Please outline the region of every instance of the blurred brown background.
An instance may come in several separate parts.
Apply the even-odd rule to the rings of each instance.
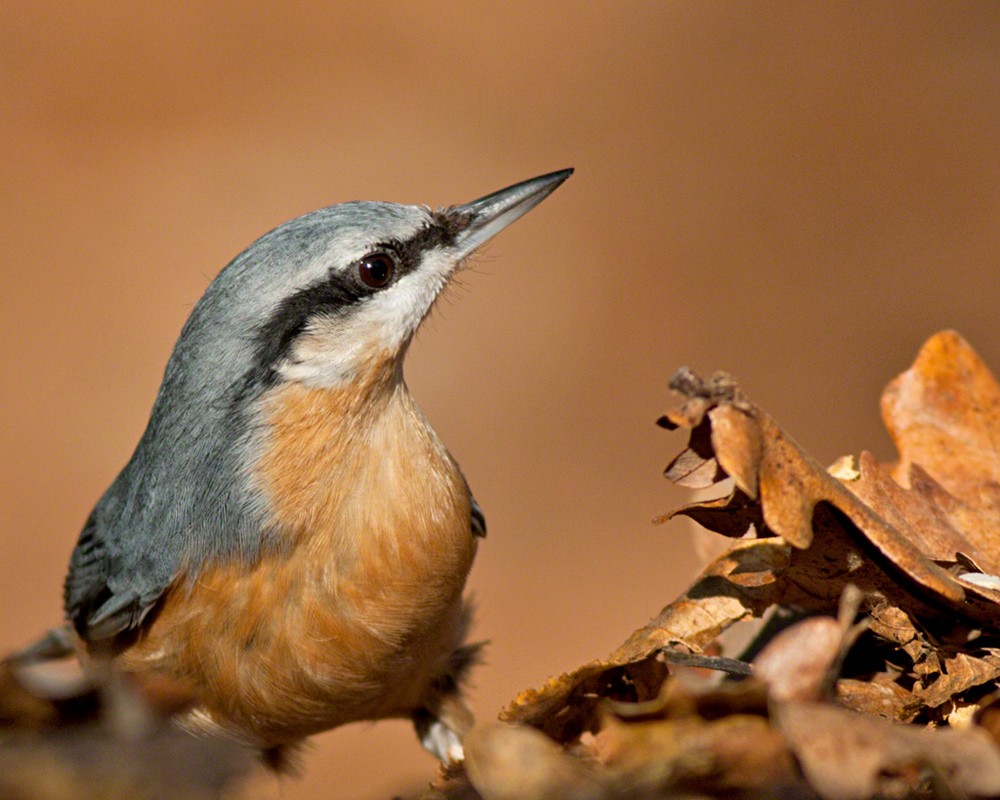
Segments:
[[[480,608],[476,636],[492,639],[488,664],[476,673],[475,708],[485,719],[518,691],[611,649],[684,587],[697,565],[690,533],[679,523],[655,529],[648,520],[686,498],[659,475],[682,440],[652,426],[668,399],[667,378],[682,363],[704,371],[725,368],[823,462],[866,447],[887,458],[892,452],[876,409],[880,389],[938,328],[956,327],[999,369],[1000,224],[1000,6],[993,3],[721,4],[700,3],[318,3],[174,2],[2,3],[0,33],[0,202],[2,206],[2,527],[0,531],[0,649],[7,650],[60,619],[61,580],[68,555],[90,506],[128,457],[144,426],[169,350],[194,301],[225,262],[266,229],[315,207],[358,197],[440,205],[466,201],[518,180],[572,164],[578,171],[550,200],[499,238],[425,326],[408,361],[408,378],[427,415],[463,465],[491,528],[470,582]],[[420,786],[435,770],[404,722],[346,728],[315,739],[302,781],[264,784],[265,795],[293,800],[334,797],[382,798]]]

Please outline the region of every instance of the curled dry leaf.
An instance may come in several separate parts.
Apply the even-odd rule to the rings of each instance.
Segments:
[[[499,716],[502,721],[529,724],[543,731],[559,743],[570,743],[586,731],[593,731],[599,726],[600,704],[607,700],[642,702],[656,698],[668,671],[666,665],[656,657],[654,648],[649,656],[631,661],[613,656],[606,660],[592,662],[572,672],[549,680],[541,689],[522,692]]]
[[[806,550],[815,543],[817,506],[827,507],[820,513],[832,514],[852,538],[865,537],[913,582],[912,590],[933,594],[952,605],[960,604],[966,596],[961,584],[919,549],[916,543],[892,528],[877,511],[863,502],[852,490],[857,481],[842,482],[831,475],[782,431],[770,416],[748,402],[735,388],[731,400],[716,400],[716,405],[706,407],[702,396],[693,397],[694,411],[687,405],[665,417],[671,425],[679,428],[684,421],[694,421],[698,410],[702,415],[692,430],[688,447],[666,470],[670,478],[679,459],[686,459],[694,446],[702,459],[715,465],[734,480],[738,491],[722,502],[710,502],[708,511],[719,517],[722,508],[736,512],[737,524],[720,524],[721,532],[732,536],[757,511],[748,511],[747,499],[756,500],[763,525],[755,532],[759,535],[777,535],[798,550]],[[702,510],[706,504],[694,504],[677,511],[711,525]],[[705,449],[705,440],[711,443],[711,449]]]
[[[738,488],[730,497],[677,510],[726,535],[744,535],[750,523],[782,537],[797,548],[808,548],[813,540],[812,514],[818,503],[828,503],[853,523],[853,531],[876,548],[872,554],[888,559],[901,576],[973,620],[996,625],[1000,596],[989,580],[962,581],[939,565],[961,565],[963,557],[974,566],[971,574],[1000,575],[1000,443],[1000,386],[968,344],[952,331],[931,337],[910,369],[891,383],[882,398],[883,417],[901,455],[898,463],[886,469],[867,453],[861,455],[859,476],[839,480],[810,458],[764,413],[747,401],[729,380],[730,393],[715,392],[709,402],[704,392],[689,388],[698,382],[688,372],[674,385],[686,389],[689,402],[665,417],[667,427],[691,427],[689,446],[667,469],[667,476],[689,486],[688,477],[677,472],[677,464],[690,461],[694,452],[704,464],[697,476],[729,474]],[[724,382],[718,377],[709,382],[715,387]]]
[[[970,688],[989,684],[1000,676],[1000,649],[990,648],[985,651],[978,651],[976,656],[965,653],[958,653],[942,660],[939,672],[928,676],[914,691],[926,706],[933,709],[937,708],[954,697]]]

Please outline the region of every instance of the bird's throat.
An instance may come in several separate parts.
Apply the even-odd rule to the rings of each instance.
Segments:
[[[338,580],[356,570],[409,571],[411,579],[430,578],[439,564],[452,562],[457,553],[466,551],[469,537],[469,491],[460,470],[417,407],[393,361],[383,359],[366,372],[366,377],[346,387],[316,388],[293,382],[278,385],[262,402],[266,425],[254,478],[267,500],[278,536],[291,538],[295,546],[313,550],[318,558],[336,558]]]

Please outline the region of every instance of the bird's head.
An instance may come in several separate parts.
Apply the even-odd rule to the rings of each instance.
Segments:
[[[213,283],[196,310],[179,344],[181,360],[197,366],[213,360],[224,374],[238,362],[244,362],[243,389],[261,389],[276,382],[294,381],[316,388],[338,388],[360,379],[373,368],[397,368],[415,331],[452,275],[474,251],[541,201],[571,175],[570,169],[524,181],[469,203],[433,211],[425,207],[378,202],[348,202],[306,214],[266,234],[240,255]],[[214,338],[217,344],[195,358],[183,358],[184,350],[199,351]]]

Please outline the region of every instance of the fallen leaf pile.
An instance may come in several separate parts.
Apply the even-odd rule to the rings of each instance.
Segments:
[[[194,737],[169,723],[174,714],[188,707],[194,698],[171,683],[150,678],[141,684],[123,673],[92,669],[84,673],[76,663],[23,663],[14,658],[0,661],[0,800],[214,800],[221,798],[252,770],[256,758],[250,750],[222,738]]]
[[[882,397],[882,414],[900,455],[897,463],[881,464],[868,452],[825,468],[806,453],[724,373],[705,380],[683,369],[671,381],[683,402],[660,421],[663,428],[688,430],[687,446],[665,470],[669,480],[699,490],[725,482],[727,496],[682,507],[663,518],[684,515],[735,542],[702,572],[687,591],[610,655],[521,694],[501,715],[501,722],[474,730],[467,742],[465,767],[442,779],[425,798],[514,798],[777,797],[852,800],[911,797],[1000,798],[1000,387],[980,359],[956,333],[944,332],[929,339],[911,368],[892,382]]]

